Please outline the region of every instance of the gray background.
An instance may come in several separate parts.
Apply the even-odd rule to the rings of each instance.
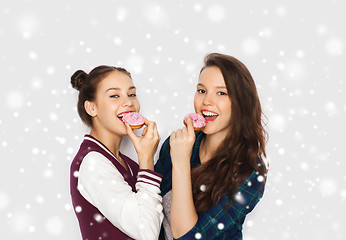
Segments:
[[[2,107],[0,118],[0,227],[1,239],[80,239],[78,224],[71,205],[69,190],[69,166],[87,129],[81,122],[76,111],[77,92],[69,86],[70,76],[78,69],[89,71],[95,66],[103,64],[123,66],[132,73],[142,107],[141,112],[148,118],[157,122],[162,141],[175,129],[182,127],[182,119],[185,114],[193,111],[193,96],[203,58],[208,52],[220,52],[235,56],[247,65],[256,82],[264,111],[268,119],[268,129],[270,137],[267,147],[270,170],[264,198],[249,216],[244,225],[244,240],[287,239],[346,239],[346,222],[344,216],[346,212],[345,141],[346,104],[345,91],[345,2],[340,0],[302,1],[136,1],[45,1],[41,0],[13,1],[5,0],[0,3],[0,72],[1,79],[0,96]],[[122,147],[124,152],[136,158],[128,138]]]

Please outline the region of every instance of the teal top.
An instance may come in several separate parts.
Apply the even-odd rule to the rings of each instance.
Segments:
[[[229,207],[224,208],[229,200],[229,196],[225,194],[216,205],[204,212],[198,212],[198,221],[192,229],[179,239],[183,240],[188,239],[206,239],[210,240],[215,239],[220,239],[237,240],[242,239],[242,226],[247,214],[252,211],[263,195],[266,177],[264,176],[260,176],[258,172],[254,170],[247,178],[230,201]],[[163,175],[161,186],[161,195],[164,196],[172,189],[172,166],[170,152],[169,138],[167,138],[161,147],[159,158],[155,166],[155,171]],[[202,140],[205,135],[201,130],[195,133],[196,137],[190,161],[191,165],[191,169],[201,164],[199,153],[199,148]],[[164,234],[161,234],[162,239],[164,239]]]

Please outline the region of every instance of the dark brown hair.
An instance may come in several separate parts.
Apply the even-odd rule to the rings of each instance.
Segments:
[[[215,53],[211,53],[205,57],[204,66],[201,71],[208,67],[215,66],[221,70],[231,102],[231,119],[229,125],[229,133],[216,152],[215,156],[204,164],[197,167],[192,170],[192,185],[195,204],[197,211],[202,212],[217,204],[223,195],[227,193],[230,202],[240,186],[253,170],[257,171],[265,177],[267,170],[262,158],[266,156],[265,147],[267,136],[266,132],[262,125],[262,111],[254,80],[245,65],[235,58],[231,56]],[[202,184],[206,187],[202,192],[201,188]]]
[[[78,113],[81,119],[88,127],[92,128],[93,126],[92,122],[92,118],[86,111],[84,107],[85,101],[95,101],[98,84],[112,72],[115,71],[119,71],[126,74],[131,78],[131,74],[125,69],[120,67],[117,67],[102,65],[97,67],[96,67],[88,74],[82,70],[77,70],[71,77],[71,83],[72,87],[79,91],[78,101],[77,106]]]

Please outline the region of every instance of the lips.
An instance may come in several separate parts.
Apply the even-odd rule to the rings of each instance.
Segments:
[[[206,123],[212,122],[216,120],[216,118],[220,115],[215,112],[209,110],[203,109],[201,112],[206,121]]]
[[[124,111],[126,112],[122,112],[116,116],[121,120],[122,121],[123,121],[122,118],[128,113],[135,112],[133,111]]]

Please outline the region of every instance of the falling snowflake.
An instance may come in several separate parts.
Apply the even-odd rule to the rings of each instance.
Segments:
[[[202,238],[202,234],[200,233],[196,233],[195,235],[195,239],[201,239]]]
[[[46,221],[45,228],[49,235],[59,235],[63,233],[64,231],[64,224],[62,220],[59,217],[55,216],[56,217],[52,217]]]
[[[242,49],[245,54],[250,56],[255,55],[259,52],[260,46],[259,41],[253,38],[248,38],[244,40],[242,44]]]
[[[223,230],[224,228],[224,224],[222,223],[218,223],[217,227],[219,230]]]
[[[225,10],[223,6],[214,4],[216,5],[213,5],[208,8],[207,15],[209,20],[215,23],[218,23],[224,20],[226,13],[225,15]]]
[[[344,44],[342,40],[338,38],[332,38],[328,40],[326,44],[326,50],[329,55],[334,56],[338,56],[342,54],[344,49]]]
[[[79,213],[82,211],[82,207],[80,206],[76,206],[75,209],[76,212]]]
[[[8,93],[6,99],[7,106],[13,109],[18,109],[24,105],[25,98],[24,98],[23,94],[19,91],[15,90]]]
[[[93,215],[95,216],[94,217],[95,221],[97,221],[99,223],[103,222],[104,218],[101,214],[97,213]]]

